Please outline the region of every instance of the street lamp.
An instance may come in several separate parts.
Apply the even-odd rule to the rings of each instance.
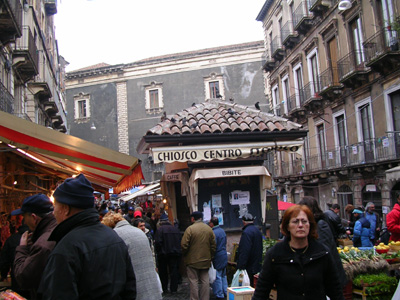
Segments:
[[[339,2],[338,9],[343,11],[346,10],[350,9],[352,5],[350,0],[342,0]]]

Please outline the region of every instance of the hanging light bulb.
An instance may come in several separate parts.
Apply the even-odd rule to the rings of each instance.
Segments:
[[[350,0],[342,0],[339,2],[338,9],[342,11],[350,9],[352,5]]]

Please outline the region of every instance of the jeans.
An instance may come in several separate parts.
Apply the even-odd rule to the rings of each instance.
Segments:
[[[227,294],[227,289],[228,285],[227,283],[226,268],[225,268],[221,270],[216,270],[216,278],[213,284],[212,285],[213,294],[214,294],[216,298],[224,298]]]

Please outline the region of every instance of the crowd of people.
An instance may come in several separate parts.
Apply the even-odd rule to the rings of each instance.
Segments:
[[[53,192],[54,204],[45,194],[37,194],[25,198],[21,207],[10,214],[20,223],[4,242],[0,257],[0,269],[2,281],[11,274],[12,289],[28,299],[160,299],[167,294],[175,295],[182,280],[180,269],[183,261],[189,283],[191,300],[210,299],[209,268],[214,267],[216,275],[211,285],[215,299],[226,299],[228,286],[227,273],[228,258],[226,233],[219,225],[219,218],[213,217],[206,224],[202,212],[196,211],[190,215],[192,224],[182,233],[165,211],[160,211],[159,217],[139,206],[128,206],[124,215],[122,208],[96,201],[91,183],[82,174],[74,178],[68,178]],[[380,217],[375,211],[375,204],[370,202],[364,207],[346,206],[345,211],[349,214],[346,220],[339,217],[340,206],[335,203],[323,213],[316,198],[305,196],[300,202],[285,211],[281,224],[281,231],[284,238],[263,256],[263,235],[249,212],[241,217],[243,225],[237,253],[237,270],[246,270],[252,287],[255,273],[259,275],[253,299],[267,299],[272,288],[277,288],[278,298],[291,299],[343,299],[343,289],[347,282],[341,262],[336,249],[338,238],[344,235],[353,235],[354,246],[370,247],[376,243],[382,226]],[[387,216],[387,226],[391,233],[391,239],[400,240],[400,195],[394,208]]]

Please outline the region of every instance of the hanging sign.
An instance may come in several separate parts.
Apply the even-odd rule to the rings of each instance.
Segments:
[[[152,154],[154,163],[161,163],[184,162],[191,161],[193,162],[232,159],[263,156],[268,153],[277,151],[281,151],[301,154],[301,150],[303,143],[302,141],[293,141],[287,142],[281,141],[283,142],[271,142],[247,144],[229,144],[215,145],[193,146],[169,147],[152,148]]]

